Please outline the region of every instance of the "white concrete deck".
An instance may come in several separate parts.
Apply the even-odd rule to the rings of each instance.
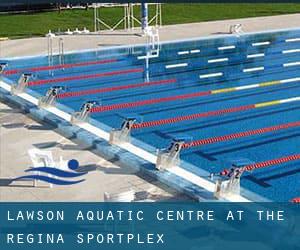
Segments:
[[[141,200],[146,198],[152,200],[188,200],[186,196],[177,193],[149,178],[144,179],[136,175],[134,171],[118,166],[118,162],[111,162],[107,161],[80,145],[61,136],[54,131],[52,127],[46,124],[41,124],[34,121],[28,117],[19,110],[0,103],[0,201],[103,201],[103,192],[115,193],[127,191],[131,189],[136,192],[137,200]],[[27,153],[27,149],[34,147],[52,151],[56,161],[61,155],[66,161],[75,158],[80,162],[81,168],[90,171],[85,177],[86,181],[82,183],[70,186],[55,186],[51,189],[41,182],[38,187],[32,187],[32,181],[13,182],[8,186],[11,178],[24,175],[24,170],[31,165],[30,159]]]

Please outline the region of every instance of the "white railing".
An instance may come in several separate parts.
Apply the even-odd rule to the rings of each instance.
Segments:
[[[53,66],[53,39],[55,36],[56,35],[52,33],[50,29],[48,34],[46,34],[47,40],[47,49],[48,65],[49,67]],[[53,71],[49,69],[49,75],[52,75]]]
[[[59,63],[60,65],[64,65],[64,42],[63,38],[59,38],[58,46],[59,50]]]
[[[94,31],[97,32],[102,30],[114,30],[118,28],[123,24],[123,29],[128,30],[136,28],[141,26],[141,21],[134,13],[134,6],[140,5],[142,5],[138,3],[118,4],[107,4],[103,3],[95,4],[97,3],[93,4],[94,12]],[[100,14],[101,14],[101,9],[107,8],[111,7],[109,8],[116,7],[122,7],[124,8],[123,12],[123,16],[114,24],[110,25],[104,20]],[[153,3],[150,5],[155,5],[155,13],[149,20],[149,25],[154,25],[157,27],[161,27],[162,25],[162,8],[161,3]],[[101,30],[101,26],[102,24],[102,28]]]

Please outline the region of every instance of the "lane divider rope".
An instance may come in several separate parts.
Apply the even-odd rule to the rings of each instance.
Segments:
[[[107,60],[90,61],[75,63],[66,64],[62,65],[46,66],[37,67],[21,69],[15,69],[7,70],[2,73],[5,75],[11,75],[24,72],[36,72],[50,70],[62,69],[71,68],[77,67],[94,65],[105,64],[116,62],[119,61],[116,59],[105,59]]]
[[[208,144],[218,143],[219,142],[232,140],[244,137],[252,136],[267,133],[273,132],[300,126],[300,121],[296,121],[298,122],[294,122],[267,127],[258,129],[241,132],[220,136],[204,139],[197,140],[189,142],[183,144],[182,147],[184,149],[192,147],[196,147]]]
[[[296,155],[292,155],[276,159],[274,159],[266,161],[253,164],[242,167],[243,170],[248,171],[252,171],[256,169],[265,168],[273,165],[277,165],[292,161],[300,160],[300,154],[294,154]]]
[[[292,199],[292,202],[295,203],[300,203],[300,197],[299,197]]]
[[[244,166],[238,168],[241,173],[245,171],[252,171],[258,169],[264,168],[276,165],[279,165],[288,162],[293,161],[300,160],[300,154],[294,154],[296,155],[291,155],[275,159],[265,161],[257,163],[251,164]],[[221,176],[228,176],[228,173],[229,175],[231,171],[227,169],[223,169],[219,174]],[[292,202],[297,201],[295,202],[299,201],[297,200],[298,198],[296,198],[292,200]]]
[[[109,111],[117,109],[131,108],[139,106],[149,105],[158,103],[165,102],[173,101],[181,99],[193,98],[202,96],[206,96],[210,94],[210,90],[205,92],[200,92],[182,95],[165,97],[153,99],[143,100],[134,102],[124,103],[115,104],[104,106],[95,107],[91,109],[92,114],[93,113],[100,112]]]
[[[300,101],[300,96],[296,97],[285,99],[259,103],[236,107],[219,110],[205,112],[203,113],[199,113],[182,116],[180,116],[169,118],[138,123],[132,125],[132,129],[140,129],[150,127],[159,126],[174,123],[180,122],[197,119],[207,117],[216,116],[231,113],[238,112],[255,109],[255,108],[259,108],[276,105],[280,104],[293,102],[298,101]]]
[[[42,80],[32,81],[28,83],[29,86],[33,86],[47,84],[52,83],[63,82],[67,81],[78,80],[87,79],[104,77],[109,76],[119,75],[126,74],[143,72],[143,69],[141,68],[136,68],[134,69],[122,70],[107,72],[100,73],[96,74],[82,75],[66,77],[56,78],[52,79],[48,79]]]
[[[145,87],[149,86],[167,84],[176,83],[176,79],[167,79],[165,80],[153,81],[127,85],[110,87],[105,88],[89,89],[80,91],[68,92],[62,93],[57,96],[57,98],[61,98],[76,97],[85,95],[89,95],[101,93],[110,92],[121,90],[136,88]]]
[[[242,86],[237,87],[225,88],[215,90],[211,90],[180,95],[151,99],[125,103],[121,103],[95,107],[91,110],[92,113],[101,112],[111,111],[117,109],[133,108],[135,107],[147,105],[157,104],[157,103],[174,101],[178,100],[182,100],[199,97],[212,95],[216,94],[227,93],[231,92],[257,88],[262,87],[270,86],[278,84],[282,84],[291,82],[300,81],[300,77],[296,78],[294,78],[265,82],[261,83]]]

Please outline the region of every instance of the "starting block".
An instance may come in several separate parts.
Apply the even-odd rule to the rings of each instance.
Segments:
[[[187,136],[181,135],[182,136],[177,136],[172,140],[171,144],[167,149],[163,149],[158,152],[156,164],[156,169],[158,170],[165,169],[180,165],[180,152],[184,143],[186,143],[192,140],[191,136]]]
[[[45,108],[51,106],[53,106],[55,103],[56,98],[59,93],[60,92],[66,89],[62,86],[53,86],[47,91],[46,95],[40,98],[38,102],[38,106],[41,108]]]
[[[242,173],[233,173],[231,177],[227,180],[218,179],[216,182],[214,196],[219,199],[221,198],[225,198],[234,195],[240,195],[240,177]],[[234,169],[237,170],[237,169],[238,168]]]
[[[139,115],[135,114],[131,114],[126,116],[122,124],[120,129],[113,129],[110,133],[109,143],[112,144],[119,144],[123,143],[130,142],[131,129],[132,129],[133,124],[137,122],[138,123],[142,122],[142,117]]]
[[[6,67],[7,67],[8,63],[2,62],[0,62],[0,74],[2,74]]]
[[[233,24],[235,25],[230,25],[229,32],[231,34],[235,34],[239,35],[243,33],[242,24]]]
[[[231,168],[228,170],[224,170],[221,175],[226,177],[225,178],[227,179],[218,179],[216,182],[214,196],[219,199],[228,197],[236,195],[240,195],[240,179],[245,170],[242,167],[255,163],[247,159],[242,158],[231,161]]]
[[[24,91],[28,85],[28,83],[30,79],[32,76],[32,74],[30,73],[23,73],[20,77],[17,84],[12,85],[11,92],[12,95],[16,95],[24,92]]]
[[[98,105],[100,105],[101,104],[97,101],[87,101],[87,102],[83,104],[80,110],[80,112],[76,112],[72,115],[71,119],[71,123],[74,124],[82,123],[84,122],[88,122],[90,113],[93,106]]]

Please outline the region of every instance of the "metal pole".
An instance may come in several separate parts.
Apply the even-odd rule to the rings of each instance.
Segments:
[[[59,38],[59,61],[60,65],[64,65],[64,42],[63,38]]]
[[[48,50],[48,65],[51,66],[53,65],[53,46],[52,41],[53,43],[53,38],[50,36],[49,35],[47,40]],[[53,74],[52,73],[52,72],[49,68],[49,75]]]
[[[130,3],[130,13],[131,25],[131,29],[134,29],[135,25],[134,14],[134,7],[132,3]]]
[[[155,21],[155,26],[157,27],[158,26],[159,12],[159,4],[156,4],[156,8]]]
[[[53,66],[53,40],[51,36],[50,41],[50,66]],[[53,71],[49,72],[52,74],[53,74]]]
[[[162,5],[160,2],[159,7],[159,19],[160,27],[162,27]]]
[[[95,2],[94,7],[94,31],[97,32],[98,31],[97,28],[97,17],[98,19],[97,14],[97,6]]]
[[[64,66],[65,62],[64,59],[65,61],[64,54],[64,40],[62,40],[62,63]],[[64,69],[64,68],[63,67],[63,69]]]
[[[148,27],[148,4],[146,3],[142,3],[141,6],[141,13],[142,27],[142,31],[145,31]]]
[[[128,3],[127,8],[127,18],[126,16],[127,20],[127,29],[130,29],[131,28],[131,24],[130,20],[131,16],[130,3]]]
[[[60,66],[62,63],[61,48],[61,39],[63,38],[59,38],[58,43],[58,50],[59,62]]]

